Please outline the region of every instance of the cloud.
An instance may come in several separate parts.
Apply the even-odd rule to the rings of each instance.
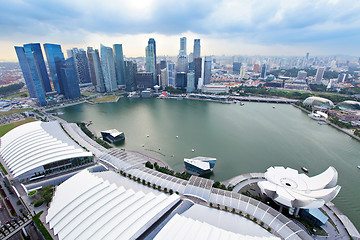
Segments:
[[[356,0],[265,0],[140,0],[134,1],[120,0],[65,0],[59,1],[37,0],[28,1],[22,0],[14,0],[10,1],[0,0],[0,26],[1,32],[0,41],[36,41],[80,44],[93,35],[103,36],[108,39],[114,36],[121,36],[154,34],[174,36],[188,32],[196,34],[204,38],[233,41],[235,38],[246,44],[270,46],[278,45],[295,46],[324,46],[341,51],[352,46],[357,54],[360,54],[358,43],[360,39],[360,1]]]

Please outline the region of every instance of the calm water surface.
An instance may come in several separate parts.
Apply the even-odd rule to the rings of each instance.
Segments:
[[[115,128],[121,131],[125,132],[126,140],[124,144],[118,147],[150,153],[164,159],[175,171],[183,171],[183,159],[198,156],[217,157],[217,161],[212,178],[219,181],[228,179],[243,173],[256,172],[265,172],[269,166],[285,166],[300,170],[302,166],[308,168],[310,177],[325,170],[330,166],[334,166],[339,174],[339,183],[342,187],[340,193],[334,201],[337,207],[351,219],[358,229],[360,228],[360,208],[359,204],[360,194],[359,186],[360,182],[360,170],[356,168],[360,163],[360,143],[347,135],[327,125],[320,125],[315,121],[307,117],[306,113],[286,104],[247,103],[243,106],[236,104],[225,104],[193,100],[157,99],[134,99],[122,98],[116,103],[108,103],[92,105],[88,104],[83,104],[56,110],[65,114],[59,116],[69,122],[82,121],[93,121],[92,129],[100,135],[100,131]]]

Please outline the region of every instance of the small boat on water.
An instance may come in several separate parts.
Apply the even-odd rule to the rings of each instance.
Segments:
[[[300,168],[306,173],[308,172],[308,169],[304,167]]]
[[[358,165],[357,168],[360,169],[360,165]]]

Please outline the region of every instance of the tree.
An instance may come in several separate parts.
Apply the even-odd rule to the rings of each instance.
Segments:
[[[169,192],[172,196],[173,193],[173,190],[171,189],[170,188]]]
[[[145,164],[145,166],[151,169],[153,169],[153,163],[152,165],[150,161],[147,161]]]

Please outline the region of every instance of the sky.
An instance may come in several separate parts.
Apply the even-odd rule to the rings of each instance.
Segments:
[[[122,43],[124,54],[128,57],[144,56],[148,38],[153,37],[156,41],[157,55],[177,56],[180,45],[179,37],[187,36],[187,49],[188,53],[193,51],[193,41],[196,37],[201,39],[201,55],[244,55],[287,56],[304,56],[308,51],[312,56],[331,55],[343,55],[360,56],[360,0],[354,0],[105,0],[10,0],[0,0],[0,61],[17,61],[14,46],[21,45],[32,42],[61,44],[64,52],[68,49],[74,47],[85,48],[89,45],[99,49],[100,43],[109,46],[115,43]]]

